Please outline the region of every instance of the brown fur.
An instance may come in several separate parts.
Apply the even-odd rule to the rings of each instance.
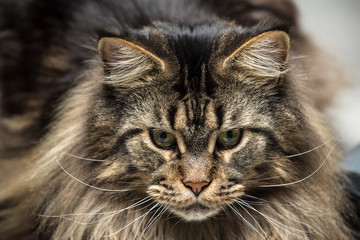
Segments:
[[[157,23],[153,26],[139,29],[132,35],[104,37],[97,43],[92,41],[92,56],[85,68],[81,68],[76,82],[61,99],[47,134],[30,149],[12,159],[3,158],[2,163],[9,172],[1,178],[0,199],[0,239],[157,239],[162,240],[207,239],[354,239],[342,215],[351,206],[341,185],[347,180],[339,163],[340,156],[338,142],[327,126],[316,96],[308,90],[314,85],[304,73],[308,72],[307,59],[299,58],[300,50],[306,49],[306,40],[296,33],[264,27],[248,32],[233,23],[217,20],[215,24],[198,24],[190,31],[183,27]],[[243,134],[239,144],[230,149],[220,149],[216,140],[219,134],[232,129],[241,129]],[[160,129],[176,136],[176,147],[169,149],[160,148],[153,143],[150,129]],[[186,182],[205,182],[210,183],[197,196],[186,186]],[[197,40],[211,38],[211,44]],[[63,63],[61,69],[67,69],[70,65]]]

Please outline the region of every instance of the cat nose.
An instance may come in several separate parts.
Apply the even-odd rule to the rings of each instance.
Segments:
[[[205,189],[210,183],[211,182],[204,181],[202,182],[183,182],[183,183],[187,188],[191,189],[196,196],[198,196],[204,188]]]

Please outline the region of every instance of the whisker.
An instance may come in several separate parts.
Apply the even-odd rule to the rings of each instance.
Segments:
[[[239,199],[234,201],[239,205],[244,205],[242,206],[247,207],[252,210],[256,212],[262,216],[270,222],[270,223],[286,232],[301,238],[303,238],[303,237],[290,231],[285,228],[287,228],[294,231],[298,232],[307,233],[306,231],[300,230],[286,225],[270,217],[263,213],[262,213],[255,208]],[[284,227],[281,227],[282,226]]]
[[[220,207],[221,209],[225,214],[229,219],[230,217],[230,213],[226,207]]]
[[[108,192],[125,192],[137,190],[142,188],[129,189],[117,190],[107,189],[93,186],[86,183],[80,180],[68,172],[60,163],[58,157],[58,155],[56,155],[56,161],[57,163],[64,172],[76,181],[88,187],[98,190]]]
[[[308,179],[318,172],[326,162],[328,159],[332,151],[340,142],[339,140],[338,142],[334,144],[334,145],[329,151],[326,157],[319,167],[313,172],[309,175],[302,179],[292,182],[283,184],[265,185],[259,185],[259,187],[276,187],[287,186],[297,184],[304,181]]]
[[[172,212],[168,206],[166,208],[167,213],[168,212],[164,219],[164,221],[168,220],[172,218],[174,218],[169,216],[173,213]]]
[[[320,145],[314,148],[304,152],[296,154],[286,156],[288,157],[286,158],[291,158],[307,154],[316,150],[324,146],[332,140],[334,139],[332,138],[329,139]]]
[[[138,239],[142,239],[141,238],[147,229],[151,227],[151,225],[153,225],[164,213],[167,209],[167,208],[163,206],[164,207],[159,208],[158,210],[162,209],[161,210],[157,215],[155,215],[158,211],[155,212],[154,215],[153,215],[145,226],[143,230]],[[135,240],[135,238],[133,239]],[[151,220],[152,219],[154,220]],[[135,236],[136,238],[136,235]]]
[[[151,200],[151,197],[147,197],[143,198],[140,199],[143,199],[139,201],[125,208],[125,209],[113,211],[107,212],[101,212],[83,213],[75,213],[56,215],[47,215],[37,214],[37,216],[50,218],[54,218],[69,217],[74,216],[99,215],[103,215],[115,213],[119,213],[126,210],[136,207],[147,202]]]
[[[88,225],[97,223],[109,218],[113,217],[118,214],[122,212],[123,212],[123,210],[119,210],[119,211],[114,213],[110,215],[99,219],[94,221],[87,222],[79,221],[69,217],[60,217],[58,218],[69,220],[75,223],[83,225]],[[149,206],[151,203],[147,205],[143,208],[143,209]]]
[[[266,203],[262,202],[258,201],[260,202],[251,201],[245,200],[243,201],[253,206],[258,205],[263,205]]]
[[[264,235],[265,237],[266,235],[266,233],[265,232],[257,221],[253,216],[253,215],[249,213],[250,212],[246,210],[246,208],[241,205],[239,205],[253,220],[258,227],[259,227],[261,231]]]
[[[231,205],[229,205],[229,206],[237,216],[238,216],[252,229],[256,232],[264,239],[266,239],[251,223],[245,219],[242,215],[236,208]]]
[[[164,207],[162,205],[161,207],[157,209],[148,221],[146,225],[145,224],[143,232],[146,230],[149,225],[151,225],[154,220],[155,218],[156,220],[157,215],[163,211]],[[140,236],[141,238],[141,235]]]
[[[255,199],[263,202],[266,203],[274,204],[283,206],[287,206],[292,207],[292,205],[290,204],[286,204],[274,202],[270,201],[257,197],[247,194],[243,194],[243,196]]]
[[[135,239],[142,224],[145,219],[145,216],[138,225],[137,229],[134,235],[134,239]],[[154,214],[156,214],[159,210],[161,208],[158,208],[155,212]],[[154,215],[150,218],[149,222],[151,220]]]
[[[128,224],[115,232],[109,235],[101,236],[104,237],[110,237],[115,235],[119,233],[128,227],[135,222],[142,218],[146,217],[153,209],[157,207],[160,203],[156,203],[156,205],[155,205],[149,210],[147,212],[136,218]]]
[[[72,157],[83,160],[87,161],[98,162],[104,162],[107,160],[102,160],[89,158],[85,158],[77,156],[76,155],[64,152],[60,153],[63,154],[70,156],[71,157]],[[129,184],[144,185],[152,185],[150,184],[145,183],[129,182],[117,182],[120,183]]]
[[[94,221],[86,222],[79,221],[67,216],[60,216],[62,215],[56,216],[52,216],[40,215],[38,216],[45,217],[51,217],[64,219],[69,220],[73,222],[78,224],[87,225],[97,223],[109,218],[110,218],[124,211],[134,208],[143,204],[151,200],[150,198],[145,201],[141,203],[134,204],[124,209],[113,211],[111,215],[107,216],[104,217]],[[143,209],[147,207],[153,203],[151,203],[141,208]],[[110,213],[111,212],[107,213],[110,214]],[[93,213],[92,215],[94,215]]]
[[[100,162],[104,162],[107,160],[102,160],[89,158],[85,158],[74,155],[69,153],[63,152],[62,153],[64,154],[78,159],[87,161]]]

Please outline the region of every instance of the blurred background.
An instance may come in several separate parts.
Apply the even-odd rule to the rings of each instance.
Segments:
[[[294,0],[298,7],[300,15],[300,22],[305,33],[310,35],[315,44],[328,52],[337,59],[339,63],[348,71],[350,77],[351,83],[350,87],[340,92],[333,105],[328,111],[329,118],[335,130],[341,138],[344,150],[347,152],[344,163],[346,168],[360,173],[360,0]]]

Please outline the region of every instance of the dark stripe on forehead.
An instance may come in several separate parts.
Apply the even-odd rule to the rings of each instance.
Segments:
[[[219,129],[222,127],[223,123],[224,113],[223,108],[224,107],[221,106],[217,107],[215,113],[217,118],[217,122],[218,128]]]
[[[213,79],[208,69],[207,63],[199,62],[194,66],[185,64],[180,71],[179,78],[175,84],[172,89],[179,93],[179,100],[183,99],[191,94],[198,96],[200,95],[209,97],[210,98],[214,98],[215,90],[218,85]]]
[[[184,105],[185,113],[187,120],[187,124],[190,128],[190,126],[199,127],[205,126],[206,118],[206,110],[210,102],[210,100],[209,99],[205,99],[198,96],[193,96],[195,97],[188,98],[182,102]]]
[[[211,75],[210,72],[206,66],[205,73],[205,87],[206,95],[210,98],[214,98],[215,91],[218,86],[218,85],[214,80]]]
[[[180,100],[184,98],[185,98],[188,93],[188,89],[186,86],[187,79],[188,75],[186,67],[182,67],[180,71],[179,77],[177,81],[173,86],[173,90],[179,93],[179,95],[178,99]]]
[[[193,118],[193,124],[197,126],[201,126],[202,112],[200,99],[197,96],[192,102],[191,100],[193,112],[194,115]]]
[[[178,107],[175,105],[173,105],[173,107],[172,105],[168,111],[167,118],[169,122],[172,129],[175,130],[175,117],[178,110]]]

